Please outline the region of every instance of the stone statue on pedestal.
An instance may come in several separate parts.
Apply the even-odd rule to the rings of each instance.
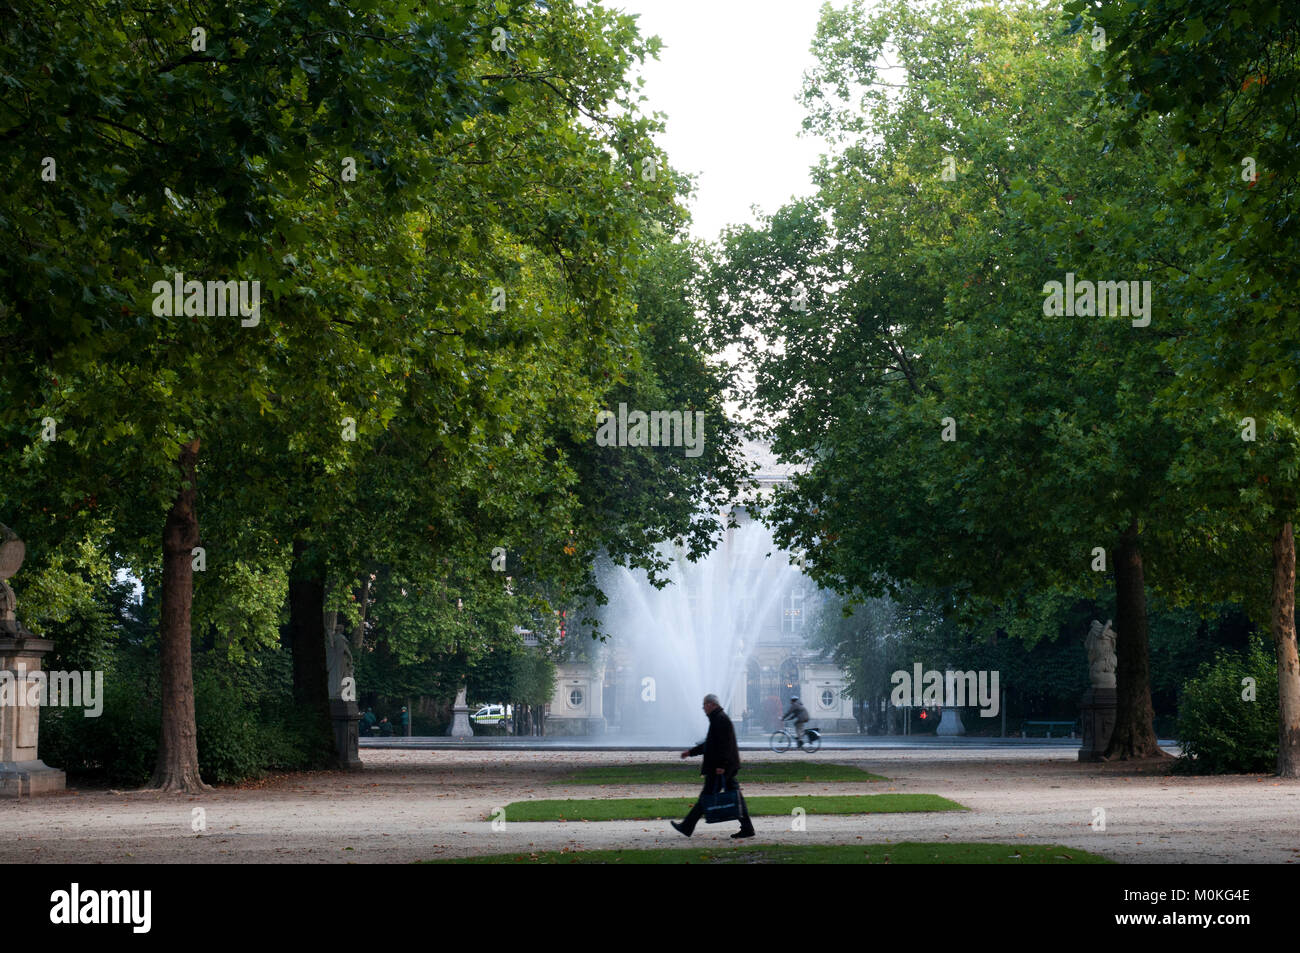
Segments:
[[[1103,760],[1116,719],[1116,680],[1117,658],[1116,651],[1117,633],[1112,629],[1110,620],[1104,626],[1094,619],[1085,640],[1089,667],[1090,687],[1083,697],[1081,707],[1083,738],[1078,757],[1079,761],[1095,762]]]
[[[1086,641],[1089,664],[1091,687],[1096,688],[1116,688],[1116,636],[1109,619],[1104,627],[1095,619],[1091,625]]]
[[[0,637],[21,638],[32,636],[16,619],[16,596],[6,581],[13,577],[21,567],[25,557],[25,545],[12,530],[0,523]]]
[[[359,756],[359,727],[360,713],[357,705],[353,658],[350,641],[345,634],[342,624],[336,623],[329,626],[326,642],[329,705],[334,728],[337,762],[340,767],[354,770],[363,766]]]
[[[961,718],[960,710],[955,707],[942,707],[940,721],[936,729],[936,736],[961,736],[965,735],[964,725]],[[944,669],[951,670],[952,666],[948,664]]]
[[[17,797],[42,794],[66,789],[66,779],[63,771],[46,765],[38,756],[40,706],[2,704],[0,708],[0,796]],[[21,567],[25,557],[25,545],[10,528],[0,523],[0,669],[6,681],[14,684],[19,697],[26,697],[30,678],[41,672],[42,659],[54,647],[51,640],[38,638],[17,620],[15,595],[7,582]]]
[[[467,688],[463,683],[460,687],[453,706],[453,720],[450,730],[450,736],[454,738],[468,738],[473,737],[473,731],[469,719],[469,708],[467,702]]]
[[[354,663],[350,641],[345,634],[342,624],[336,624],[332,630],[327,645],[327,658],[329,691],[328,696],[332,699],[341,699],[344,679],[354,679]]]

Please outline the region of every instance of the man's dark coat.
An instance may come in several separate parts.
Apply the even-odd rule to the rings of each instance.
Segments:
[[[690,750],[690,755],[695,756],[703,753],[703,762],[700,773],[708,777],[713,776],[719,767],[723,768],[726,777],[733,778],[740,769],[740,760],[736,736],[732,722],[723,709],[719,706],[708,715],[710,724],[705,741]]]

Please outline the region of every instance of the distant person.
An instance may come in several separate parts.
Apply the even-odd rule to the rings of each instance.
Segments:
[[[385,737],[391,737],[393,734],[393,725],[389,720],[387,716],[380,719],[378,727],[380,736]]]
[[[410,736],[410,714],[404,705],[401,709],[400,721],[401,727],[401,736]]]
[[[368,707],[362,717],[361,722],[362,734],[366,736],[372,736],[374,733],[374,729],[377,723],[377,719],[373,712],[373,709]]]
[[[705,778],[700,797],[719,792],[719,781],[725,786],[725,790],[735,790],[739,793],[739,786],[735,779],[740,767],[740,760],[734,727],[729,717],[722,708],[716,694],[705,695],[702,706],[709,720],[709,730],[703,743],[681,753],[682,759],[703,754],[701,773]],[[698,799],[682,823],[670,822],[672,827],[687,837],[691,836],[696,825],[705,812]],[[730,837],[737,839],[753,837],[755,833],[743,796],[739,795],[740,830]]]
[[[801,749],[804,743],[804,727],[810,719],[809,713],[797,695],[790,698],[790,709],[782,717],[782,721],[794,719],[796,742]]]

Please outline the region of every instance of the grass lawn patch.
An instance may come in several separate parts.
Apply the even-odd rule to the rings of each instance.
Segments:
[[[742,784],[824,782],[878,782],[889,780],[854,766],[821,761],[788,761],[744,762],[739,775]],[[700,785],[699,762],[676,764],[646,764],[600,765],[583,768],[550,783],[554,785],[656,784],[680,783]]]
[[[518,801],[505,807],[505,821],[577,821],[644,820],[683,817],[690,809],[696,798],[628,798]],[[797,806],[810,815],[954,811],[969,810],[960,804],[934,794],[880,794],[844,796],[771,796],[745,797],[750,815],[790,815]]]
[[[929,843],[905,842],[894,844],[820,845],[755,845],[737,848],[670,848],[586,851],[528,852],[431,861],[423,863],[477,864],[749,864],[760,863],[791,864],[1111,864],[1111,860],[1082,850],[1054,845],[959,843],[951,842]]]

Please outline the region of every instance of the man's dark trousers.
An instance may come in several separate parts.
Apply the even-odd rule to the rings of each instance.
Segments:
[[[706,795],[718,792],[716,776],[710,778],[706,778],[699,797],[681,824],[682,833],[691,834],[704,813],[701,799]],[[742,833],[752,833],[754,829],[748,813],[745,800],[734,775],[726,777],[727,784],[726,790],[737,790],[741,816],[740,821]]]

